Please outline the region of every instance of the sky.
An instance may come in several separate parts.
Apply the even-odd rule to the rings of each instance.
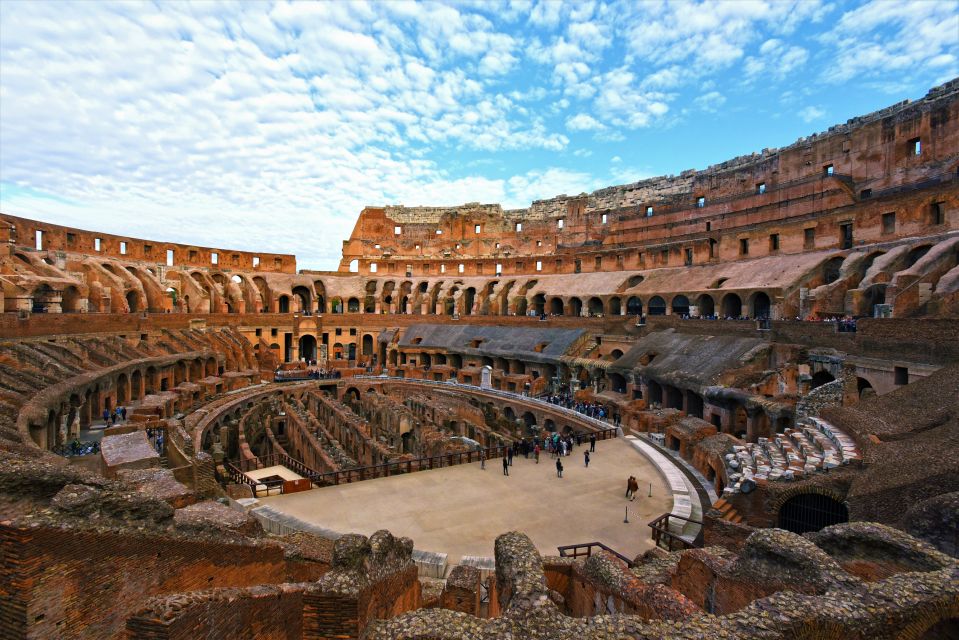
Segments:
[[[491,0],[449,3],[362,2],[52,2],[0,1],[0,212],[79,228],[218,248],[296,254],[299,268],[333,270],[363,206],[492,203],[519,209],[531,201],[705,167],[741,155],[776,147],[901,100],[922,98],[929,88],[959,76],[959,1],[916,1],[559,2]]]

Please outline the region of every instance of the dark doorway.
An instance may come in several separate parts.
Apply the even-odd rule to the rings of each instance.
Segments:
[[[831,525],[848,522],[848,510],[846,506],[831,497],[819,494],[799,494],[786,501],[779,510],[778,527],[798,534],[815,531]]]

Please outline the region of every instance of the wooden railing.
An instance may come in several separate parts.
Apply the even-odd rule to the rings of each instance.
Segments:
[[[652,530],[652,537],[657,547],[661,547],[671,551],[678,549],[689,549],[696,548],[697,544],[669,530],[670,519],[682,520],[685,523],[699,524],[702,528],[703,522],[669,513],[665,513],[648,524]]]
[[[579,557],[589,557],[593,554],[594,550],[603,550],[610,553],[626,563],[631,569],[634,565],[633,561],[602,543],[597,541],[562,546],[558,547],[560,557],[578,558]]]

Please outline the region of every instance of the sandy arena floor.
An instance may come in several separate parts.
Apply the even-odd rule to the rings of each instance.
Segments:
[[[571,456],[564,458],[564,478],[556,478],[555,461],[544,455],[538,465],[531,459],[515,458],[509,477],[503,476],[501,459],[488,460],[485,471],[476,463],[266,498],[261,502],[280,512],[340,532],[356,532],[368,535],[384,527],[396,535],[411,537],[419,550],[448,553],[450,562],[457,562],[463,555],[492,556],[495,536],[514,529],[527,533],[543,554],[557,554],[557,546],[595,541],[600,541],[630,558],[652,547],[648,522],[671,509],[672,499],[654,466],[622,437],[598,442],[588,469],[584,467],[583,453],[589,445],[577,447]],[[636,475],[642,490],[634,502],[624,500],[627,476]],[[624,523],[624,509],[629,506],[629,524]],[[651,481],[653,498],[646,497]]]

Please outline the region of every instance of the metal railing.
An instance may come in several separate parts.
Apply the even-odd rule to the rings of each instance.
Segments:
[[[686,523],[698,524],[701,528],[704,522],[681,516],[669,513],[665,513],[654,520],[650,522],[648,526],[652,529],[652,537],[656,546],[667,549],[669,551],[697,548],[697,544],[673,532],[669,530],[670,519],[680,520]]]
[[[386,376],[353,376],[352,379],[367,380],[375,380],[408,384],[423,384],[490,394],[532,404],[539,407],[554,410],[585,421],[599,429],[609,429],[610,422],[591,417],[587,415],[561,405],[548,402],[535,397],[496,389],[465,384],[454,381],[435,381],[423,379]],[[620,427],[612,427],[612,429],[618,431]],[[351,378],[342,379],[348,383]]]
[[[597,541],[592,542],[561,546],[558,547],[560,557],[574,558],[583,557],[589,557],[593,554],[594,550],[603,550],[608,552],[626,563],[630,569],[634,566],[633,561],[602,543]]]

